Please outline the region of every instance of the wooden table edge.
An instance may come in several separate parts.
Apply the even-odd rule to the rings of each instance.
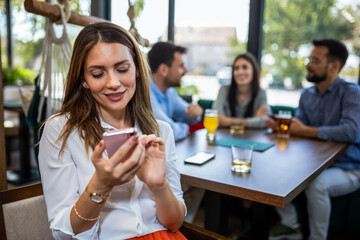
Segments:
[[[331,160],[327,161],[317,169],[313,173],[309,178],[305,180],[285,196],[276,195],[257,191],[221,183],[215,182],[208,180],[200,179],[196,179],[192,177],[187,175],[181,174],[181,182],[196,187],[203,189],[208,190],[215,192],[245,199],[278,207],[283,207],[290,202],[304,190],[323,170],[327,168],[340,156],[345,152],[349,144],[345,144],[345,146],[339,151],[330,157]]]
[[[284,206],[289,203],[305,189],[309,184],[327,168],[331,166],[347,149],[349,146],[349,144],[345,143],[341,150],[331,156],[331,160],[327,161],[317,169],[313,171],[312,175],[307,179],[302,182],[302,183],[287,195],[285,197],[284,202]]]
[[[232,196],[249,200],[274,206],[280,207],[284,207],[284,197],[266,193],[262,192],[257,192],[260,194],[256,194],[257,191],[251,190],[245,188],[241,188],[237,186],[228,185],[228,184],[217,183],[207,180],[199,179],[195,179],[190,176],[185,175],[181,174],[181,182],[191,185],[191,186],[219,193]]]

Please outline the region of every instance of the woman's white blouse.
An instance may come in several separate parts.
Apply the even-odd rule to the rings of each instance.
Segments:
[[[56,142],[67,120],[65,116],[56,116],[47,122],[40,141],[39,164],[43,188],[51,230],[55,239],[125,239],[143,235],[157,231],[167,229],[159,223],[156,217],[156,208],[155,201],[151,192],[146,185],[136,177],[129,182],[119,186],[114,187],[100,214],[100,220],[89,230],[76,235],[73,232],[70,222],[70,212],[73,206],[85,189],[95,170],[90,158],[93,150],[89,149],[89,158],[86,153],[83,140],[78,135],[77,130],[73,131],[69,137],[63,153],[60,157],[59,153],[61,146],[61,142]],[[184,202],[180,181],[180,175],[176,167],[175,162],[177,158],[173,133],[171,127],[166,123],[162,121],[158,121],[160,129],[160,137],[165,141],[166,151],[166,176],[174,194],[180,201]],[[103,121],[101,124],[105,131],[116,129]],[[106,157],[106,150],[104,154]]]

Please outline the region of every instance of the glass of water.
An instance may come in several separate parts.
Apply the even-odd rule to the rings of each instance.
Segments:
[[[232,163],[231,170],[235,173],[246,174],[250,173],[252,161],[253,147],[252,145],[246,144],[242,144],[240,145],[233,145],[231,146],[232,156]]]

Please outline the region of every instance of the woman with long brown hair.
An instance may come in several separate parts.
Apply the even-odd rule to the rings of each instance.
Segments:
[[[225,127],[235,125],[240,125],[258,128],[265,127],[265,121],[269,112],[267,105],[266,95],[265,91],[260,88],[260,72],[258,64],[254,56],[250,53],[244,53],[238,55],[233,62],[232,69],[232,76],[230,85],[222,86],[219,91],[218,96],[213,105],[213,109],[217,109],[219,114],[219,125]]]
[[[63,104],[60,110],[46,121],[40,143],[39,161],[43,187],[50,225],[54,239],[127,239],[140,236],[158,239],[185,239],[178,230],[183,223],[185,208],[180,183],[180,177],[174,163],[176,156],[174,138],[169,125],[154,118],[151,108],[149,93],[149,73],[146,61],[134,38],[125,30],[114,24],[104,22],[89,25],[82,30],[76,40],[70,65]],[[109,159],[102,136],[105,131],[124,129],[134,127],[138,129],[138,134],[129,138]]]

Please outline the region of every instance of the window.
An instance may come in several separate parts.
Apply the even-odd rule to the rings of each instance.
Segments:
[[[321,38],[333,38],[338,39],[346,44],[350,53],[347,63],[343,70],[341,71],[340,76],[350,82],[357,82],[359,74],[359,62],[360,36],[356,31],[360,26],[360,21],[358,17],[360,10],[360,5],[357,0],[335,1],[320,0],[316,1],[304,0],[290,1],[278,0],[266,1],[265,7],[264,26],[264,36],[262,56],[262,87],[270,87],[267,91],[268,100],[269,104],[276,105],[282,105],[297,106],[301,89],[310,85],[305,79],[306,73],[306,59],[309,55],[313,47],[311,43],[312,39]]]
[[[216,77],[216,73],[225,66],[231,65],[235,55],[246,50],[246,46],[248,33],[249,9],[249,0],[245,1],[231,0],[216,1],[200,0],[182,0],[175,2],[175,43],[184,46],[188,48],[188,52],[185,56],[185,64],[189,71],[189,73],[183,77],[183,82],[181,86],[194,85],[199,89],[199,98],[216,99],[221,80]],[[241,45],[242,48],[234,47]]]
[[[26,11],[24,7],[24,0],[11,0],[11,20],[13,43],[13,66],[18,66],[22,68],[28,68],[35,71],[39,70],[42,51],[43,42],[45,35],[45,26],[46,18]],[[8,65],[7,53],[6,49],[8,44],[7,43],[6,15],[5,8],[5,1],[0,2],[1,17],[0,15],[1,23],[1,42],[3,66]],[[78,0],[76,1],[72,1],[71,9],[85,15],[90,15],[90,2],[87,0]],[[82,27],[68,24],[67,29],[70,38],[73,42]],[[63,30],[60,28],[55,28],[57,33]]]
[[[157,0],[156,2],[147,0],[144,0],[144,7],[135,21],[135,26],[142,37],[149,40],[150,44],[156,43],[160,38],[167,40],[168,11],[168,0]],[[127,15],[128,7],[129,9],[128,1],[124,1],[112,0],[112,7],[111,11],[112,22],[113,22],[127,29],[131,28],[130,27],[130,21]],[[132,5],[135,1],[133,0]]]
[[[7,41],[6,22],[5,1],[0,1],[0,22],[1,46],[1,57],[3,65],[7,65],[8,60],[7,57]]]

